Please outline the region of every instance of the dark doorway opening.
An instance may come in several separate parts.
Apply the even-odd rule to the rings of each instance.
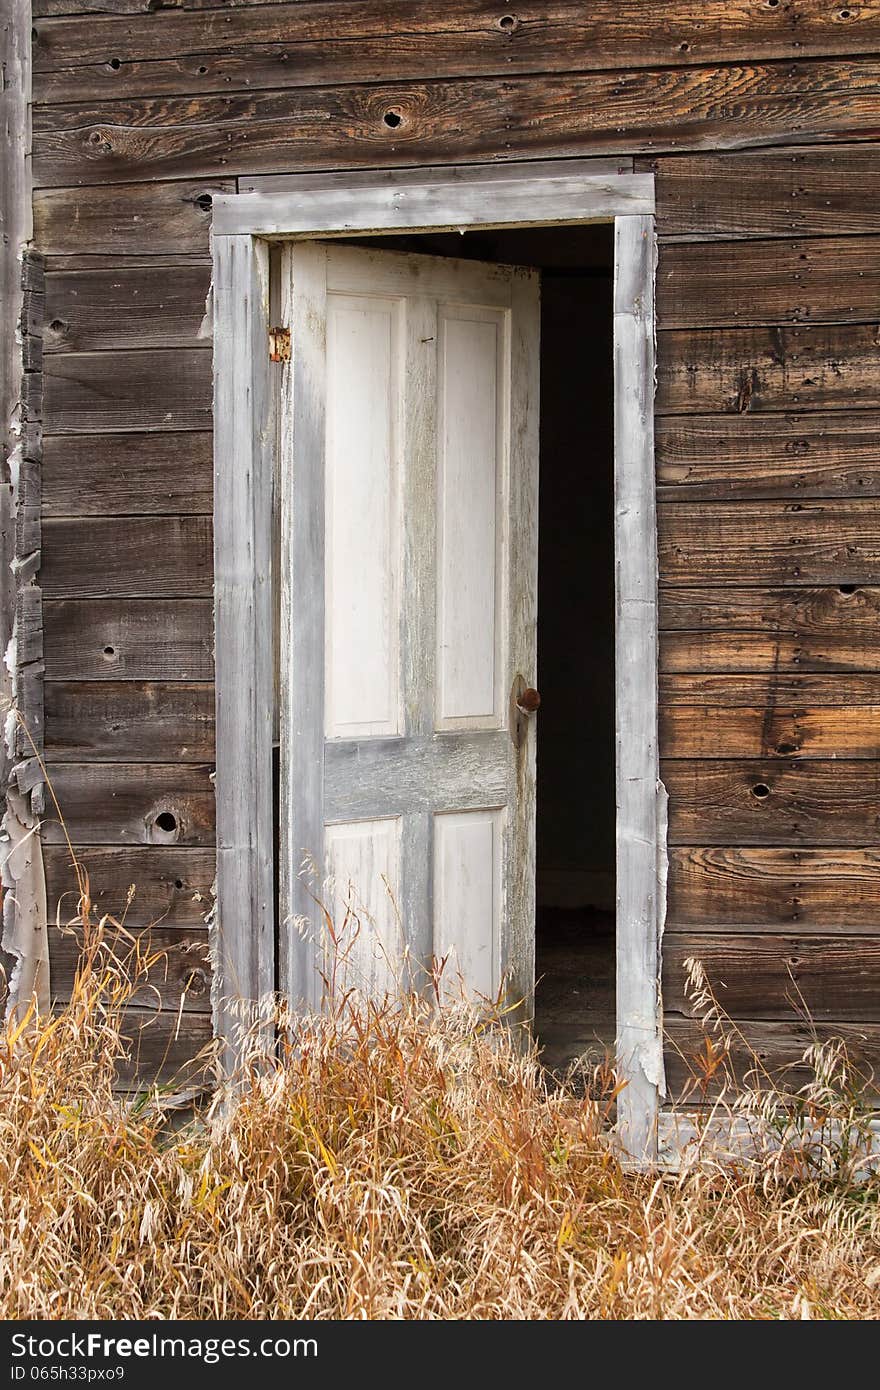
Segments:
[[[575,1061],[589,1066],[613,1055],[615,1035],[615,769],[612,268],[613,242],[606,228],[606,266],[547,268],[542,281],[541,413],[538,629],[538,668],[542,702],[538,733],[536,986],[536,1029],[547,1067],[562,1073]]]
[[[615,749],[613,439],[613,224],[352,238],[352,243],[393,250],[527,266],[542,271],[538,626],[538,681],[542,705],[537,720],[537,871],[535,1031],[546,1067],[561,1076],[575,1063],[587,1069],[613,1056],[616,1030],[615,836],[616,830]]]

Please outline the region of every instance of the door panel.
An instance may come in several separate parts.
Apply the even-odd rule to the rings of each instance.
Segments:
[[[496,995],[500,985],[500,959],[504,810],[500,809],[438,814],[434,819],[434,946],[436,958],[443,962],[442,983],[453,997],[460,992],[461,982],[470,990],[490,998]]]
[[[529,994],[533,983],[534,849],[534,730],[517,747],[510,731],[510,692],[516,676],[535,684],[539,289],[537,273],[515,268],[303,242],[286,250],[284,285],[293,345],[282,424],[282,978],[294,1003],[320,1003],[322,972],[374,995],[419,978],[435,959],[446,958],[444,978],[480,995]],[[327,955],[321,903],[339,924],[347,912],[355,941],[340,966]]]
[[[400,322],[403,310],[402,302],[330,295],[327,307],[327,371],[325,513],[326,578],[325,731],[328,738],[353,738],[400,733],[399,642],[398,601],[401,556],[399,531],[400,439]]]
[[[437,704],[436,729],[501,727],[503,642],[504,638],[502,568],[507,506],[505,468],[505,370],[507,353],[505,314],[444,305],[439,314],[438,588]]]

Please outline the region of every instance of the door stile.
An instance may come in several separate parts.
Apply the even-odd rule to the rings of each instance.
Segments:
[[[403,725],[405,737],[431,738],[434,727],[436,564],[436,536],[435,519],[438,315],[436,301],[414,296],[405,301],[402,374],[404,403],[401,517],[403,541],[401,622],[400,642],[403,695]],[[429,809],[412,812],[405,820],[401,846],[402,901],[398,905],[409,946],[411,970],[406,984],[422,988],[432,957],[433,823]]]
[[[508,589],[504,607],[509,615],[506,663],[503,668],[509,680],[521,675],[526,686],[538,687],[537,648],[538,469],[528,463],[538,456],[540,380],[540,279],[535,272],[514,272],[508,330],[511,334],[508,419],[510,437],[505,451],[508,474],[506,489],[509,499],[505,562],[502,569]],[[501,972],[513,1001],[523,1000],[519,1016],[530,1022],[534,1011],[535,911],[536,728],[533,718],[526,723],[524,740],[511,767],[505,847],[509,868],[502,876],[511,900],[502,906]],[[510,710],[507,719],[512,725],[514,712]],[[506,704],[510,691],[503,691]]]
[[[279,933],[280,981],[292,1010],[319,1006],[320,982],[314,964],[323,937],[324,819],[325,573],[324,544],[326,397],[326,248],[314,242],[285,247],[283,262],[283,312],[291,330],[292,350],[281,427],[282,562],[281,567],[281,727],[285,732],[281,742]]]

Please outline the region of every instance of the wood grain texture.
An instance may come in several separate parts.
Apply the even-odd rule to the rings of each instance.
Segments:
[[[108,915],[136,930],[157,924],[167,928],[203,927],[205,916],[212,904],[212,887],[215,871],[214,849],[174,846],[123,847],[76,846],[77,861],[87,876],[93,919]],[[78,913],[78,889],[67,846],[54,844],[44,846],[49,920],[62,926],[74,920]]]
[[[670,850],[668,933],[690,928],[731,932],[775,931],[785,928],[811,933],[880,936],[880,852],[868,849],[826,849],[723,847],[708,848],[688,846]]]
[[[658,512],[660,564],[664,587],[682,584],[859,585],[875,583],[880,572],[880,519],[876,505],[868,500],[791,502],[769,500],[760,502],[708,503],[693,506],[688,503],[663,503]]]
[[[413,0],[391,6],[379,0],[364,4],[338,0],[334,3],[287,3],[222,9],[163,9],[154,15],[124,18],[37,19],[34,45],[35,91],[37,102],[73,102],[112,96],[149,95],[383,81],[390,70],[402,78],[620,69],[879,51],[880,17],[874,4],[847,11],[813,0],[777,6],[719,0],[698,6],[693,0],[674,0],[647,10],[640,0],[599,0],[587,10],[576,0],[525,1],[506,17],[495,0],[455,0],[434,11]]]
[[[126,1051],[117,1068],[117,1085],[122,1091],[143,1092],[158,1084],[167,1092],[209,1089],[215,1084],[216,1074],[214,1063],[217,1048],[213,1040],[210,1014],[191,1011],[181,1013],[132,1008],[127,1010],[122,1021],[121,1032]]]
[[[658,412],[672,414],[744,414],[748,411],[836,410],[877,407],[880,402],[880,339],[876,325],[811,326],[704,330],[671,330],[658,335]]]
[[[128,268],[123,264],[115,269],[57,271],[47,276],[43,349],[48,353],[168,347],[199,347],[210,350],[210,338],[198,338],[210,281],[210,265],[166,265],[159,256],[153,266]]]
[[[662,239],[679,238],[703,242],[716,238],[866,234],[880,232],[880,148],[869,143],[740,151],[727,151],[637,160],[637,169],[656,174],[659,224]]]
[[[202,762],[214,760],[214,687],[208,683],[112,681],[47,682],[45,687],[46,751],[50,761],[89,761]]]
[[[730,1038],[729,1065],[731,1074],[741,1081],[745,1078],[755,1085],[755,1072],[759,1074],[761,1083],[766,1086],[768,1073],[782,1089],[791,1091],[815,1078],[814,1068],[802,1059],[813,1043],[842,1038],[854,1070],[871,1079],[870,1092],[877,1093],[876,1077],[880,1072],[880,1026],[871,1023],[819,1022],[812,1024],[790,1021],[737,1021],[737,1033]],[[705,1033],[697,1021],[672,1016],[666,1022],[665,1030],[667,1041],[665,1056],[666,1071],[671,1101],[686,1097],[698,1103],[705,1092],[698,1079],[706,1072],[697,1060],[704,1046]],[[725,1077],[719,1072],[705,1091],[707,1099],[717,1095]],[[717,1035],[712,1035],[717,1049],[721,1041]]]
[[[215,819],[212,768],[206,765],[176,764],[106,764],[81,762],[48,764],[50,781],[72,843],[80,845],[147,844],[175,844],[203,846],[213,844]],[[65,844],[64,832],[55,814],[48,814],[43,822],[43,837],[46,844]]]
[[[869,672],[880,669],[876,639],[880,589],[845,584],[820,588],[662,588],[661,593],[661,669],[667,673],[704,672],[765,672],[773,688],[766,696],[774,705],[792,698],[785,692],[803,688],[778,678],[798,673]],[[839,694],[850,687],[838,677],[834,703],[844,703]],[[873,703],[873,684],[858,703]]]
[[[744,845],[870,846],[880,844],[880,763],[867,761],[703,760],[665,759],[661,772],[670,797],[669,844]]]
[[[212,435],[208,432],[174,432],[48,436],[44,440],[42,476],[43,515],[48,518],[58,517],[162,514],[167,515],[211,514],[212,506]]]
[[[137,182],[138,170],[131,171],[134,182],[115,186],[66,187],[46,189],[33,193],[34,239],[48,256],[82,253],[86,247],[89,255],[142,256],[148,248],[153,255],[208,254],[213,196],[237,191],[234,179],[169,182],[149,181]]]
[[[95,961],[95,969],[100,971],[102,959],[114,960],[138,982],[131,999],[132,1007],[155,1008],[160,999],[164,1010],[210,1014],[210,964],[208,958],[208,932],[206,926],[196,930],[156,928],[135,933],[129,928],[119,931],[108,924],[104,933],[104,944]],[[49,927],[50,963],[53,999],[60,1004],[69,1000],[82,959],[83,935],[81,929],[59,930]]]
[[[663,946],[663,989],[664,1015],[702,1016],[689,994],[685,962],[692,958],[700,961],[721,1008],[732,1018],[786,1020],[880,1021],[880,991],[876,988],[880,967],[880,940],[862,936],[828,938],[795,934],[726,935],[703,933],[669,933],[665,936]]]
[[[108,359],[103,352],[46,355],[44,375],[46,433],[87,433],[126,430],[202,430],[211,429],[211,354],[201,349],[114,351],[112,375],[108,374]]]
[[[267,346],[269,278],[268,250],[250,238],[216,237],[213,244],[214,336],[213,358],[215,531],[213,555],[207,562],[213,578],[216,644],[216,738],[223,755],[217,763],[217,915],[211,937],[217,974],[214,1023],[219,1037],[224,1038],[224,1066],[233,1069],[237,1056],[234,1038],[243,1018],[233,1000],[259,1001],[274,988],[275,934],[273,771],[274,661],[272,583],[273,511],[273,460],[269,442],[274,440]]]
[[[46,598],[131,596],[135,597],[162,596],[172,597],[209,596],[212,590],[212,531],[210,517],[152,517],[51,519],[44,523],[44,559],[40,578]]]
[[[682,704],[692,706],[722,703],[727,709],[793,703],[806,706],[873,705],[880,703],[880,674],[829,674],[774,670],[771,664],[764,673],[680,674],[660,673],[660,704],[667,706]]]
[[[594,166],[601,161],[591,160],[530,161],[495,165],[483,172],[483,166],[459,166],[441,171],[405,170],[392,180],[385,175],[372,182],[351,176],[350,185],[329,174],[320,185],[308,188],[302,176],[277,176],[260,180],[252,177],[250,184],[268,184],[270,189],[256,188],[248,196],[215,200],[214,234],[285,238],[361,231],[368,235],[443,229],[484,231],[488,224],[558,224],[574,217],[593,223],[608,223],[622,215],[654,215],[653,179],[622,174],[618,167],[600,174]]]
[[[654,218],[624,217],[615,221],[615,268],[613,297],[614,405],[615,674],[615,734],[617,934],[616,971],[616,1066],[626,1083],[618,1102],[618,1124],[622,1146],[639,1161],[656,1154],[656,1124],[663,1067],[657,985],[664,906],[661,887],[665,862],[665,808],[658,794],[657,663],[658,626],[656,517],[653,438],[655,361],[654,283],[656,252]]]
[[[880,495],[880,414],[872,411],[835,412],[786,415],[738,414],[734,415],[661,417],[657,420],[656,445],[658,497],[662,500],[702,501],[773,498],[867,497]]]
[[[44,605],[46,680],[152,680],[209,681],[213,679],[213,616],[211,600],[178,600],[101,599],[95,600],[49,600]]]
[[[703,255],[695,255],[691,244],[664,246],[660,256],[657,285],[659,327],[666,329],[810,323],[872,323],[880,319],[880,241],[873,237],[846,236],[788,240],[780,239],[714,243]]]
[[[662,710],[660,728],[663,753],[683,758],[765,758],[770,757],[879,759],[880,755],[880,705],[816,709],[775,706],[730,708],[720,702],[716,705],[690,706],[678,705]]]
[[[874,134],[880,79],[880,60],[866,58],[639,71],[622,78],[615,73],[544,77],[541,84],[540,121],[535,120],[535,86],[530,77],[446,80],[220,95],[151,98],[37,107],[34,113],[34,178],[36,187],[158,179],[331,168],[477,160],[492,156],[560,156],[755,143]],[[384,119],[390,110],[400,121],[391,127]]]

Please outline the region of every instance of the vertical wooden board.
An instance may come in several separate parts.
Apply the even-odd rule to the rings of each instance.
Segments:
[[[279,903],[279,979],[293,1007],[315,1003],[314,941],[320,936],[320,915],[315,901],[316,879],[324,870],[324,834],[325,514],[327,251],[322,245],[301,243],[284,252],[282,312],[296,346],[286,379],[281,427],[281,726],[285,731],[281,752]]]
[[[438,566],[437,730],[500,726],[502,697],[499,678],[503,662],[501,610],[502,548],[504,544],[504,427],[507,343],[505,316],[489,311],[444,305],[439,316],[439,353]]]
[[[500,947],[502,900],[502,846],[505,816],[503,810],[484,810],[442,814],[434,816],[434,960],[443,964],[442,983],[454,997],[464,990],[467,995],[494,999],[500,986]]]
[[[399,631],[400,573],[400,475],[402,303],[393,301],[331,294],[327,306],[327,425],[325,482],[326,507],[325,528],[326,561],[325,733],[329,737],[359,737],[400,733]]]
[[[664,1078],[659,1033],[658,954],[664,907],[660,898],[665,860],[658,786],[657,685],[657,564],[653,434],[655,237],[653,217],[625,217],[615,222],[614,349],[615,388],[616,760],[617,814],[617,1061],[627,1085],[619,1100],[621,1140],[635,1158],[652,1157],[656,1147],[656,1115]]]
[[[270,588],[272,469],[269,451],[267,353],[268,268],[265,254],[251,238],[214,238],[214,248],[215,585],[216,738],[223,751],[216,771],[218,916],[215,928],[216,973],[215,998],[217,1032],[225,1040],[225,1065],[235,1063],[234,1031],[239,1018],[233,999],[260,1000],[274,986],[274,840],[272,770],[272,616]]]
[[[371,821],[328,825],[325,829],[329,898],[325,904],[333,920],[335,941],[325,931],[322,946],[324,976],[336,998],[352,988],[375,1000],[397,996],[404,984],[406,924],[399,917],[402,820],[398,817]]]

